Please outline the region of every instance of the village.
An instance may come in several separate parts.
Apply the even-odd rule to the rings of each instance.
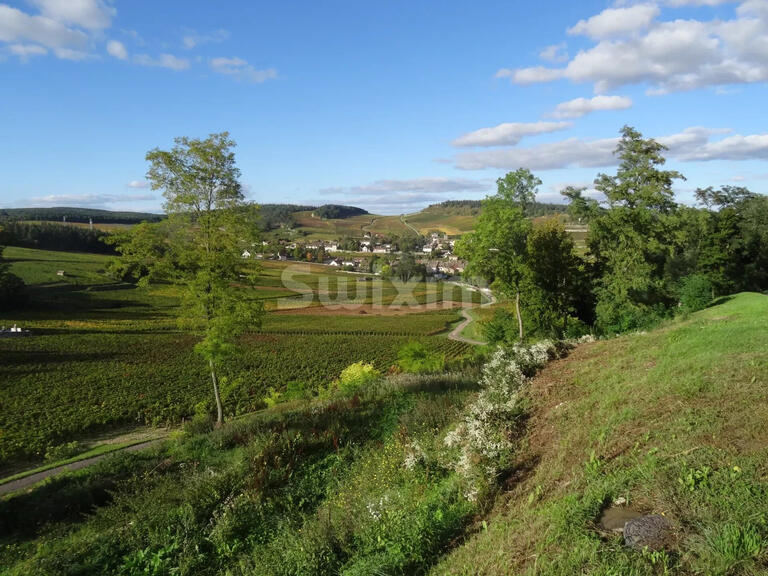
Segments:
[[[264,259],[286,261],[309,262],[323,265],[350,272],[367,273],[386,276],[389,270],[398,267],[404,254],[411,254],[417,266],[422,269],[425,280],[442,280],[462,275],[467,263],[454,254],[455,240],[443,233],[433,232],[427,236],[416,239],[409,238],[406,246],[404,241],[366,232],[362,238],[331,241],[316,240],[304,243],[284,240],[266,241],[242,252],[242,259]]]

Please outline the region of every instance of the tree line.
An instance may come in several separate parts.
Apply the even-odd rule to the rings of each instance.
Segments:
[[[110,235],[103,231],[74,226],[61,223],[8,221],[0,224],[0,244],[5,245],[50,250],[88,252],[102,254],[115,254],[115,250],[106,239]]]
[[[585,190],[570,187],[561,192],[569,201],[569,214],[590,224],[585,249],[581,254],[561,224],[552,218],[537,227],[524,217],[541,181],[526,168],[512,172],[497,181],[497,193],[483,201],[483,208],[475,231],[465,236],[457,245],[457,252],[469,261],[469,273],[486,279],[513,303],[513,311],[499,313],[488,326],[490,340],[520,340],[536,334],[573,335],[590,330],[605,334],[644,329],[678,312],[699,309],[718,296],[741,291],[768,291],[768,198],[734,186],[710,187],[696,190],[697,207],[676,203],[672,188],[675,181],[685,179],[678,171],[664,170],[664,146],[625,125],[616,152],[620,162],[615,175],[598,174],[593,186],[606,199],[601,201],[585,196]]]

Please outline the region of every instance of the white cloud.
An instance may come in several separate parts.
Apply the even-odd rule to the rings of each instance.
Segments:
[[[104,29],[109,27],[116,13],[115,8],[109,3],[99,0],[29,0],[40,9],[42,15],[55,21],[88,29]]]
[[[609,96],[599,95],[592,98],[578,98],[558,104],[551,116],[558,118],[575,118],[584,116],[594,111],[607,110],[621,110],[630,108],[633,104],[631,98],[622,96]]]
[[[638,31],[647,28],[659,13],[659,8],[654,4],[638,4],[630,7],[612,8],[606,9],[599,14],[588,19],[579,21],[576,25],[569,29],[568,33],[574,35],[585,35],[595,39],[599,39],[615,37]]]
[[[564,62],[568,60],[569,56],[566,49],[566,45],[564,42],[559,44],[551,45],[547,47],[539,53],[539,58],[546,61],[553,62]]]
[[[262,69],[258,69],[251,65],[246,61],[240,58],[217,57],[210,60],[210,66],[213,71],[217,73],[230,76],[239,80],[254,83],[262,83],[266,81],[277,77],[277,72],[274,68]]]
[[[492,181],[457,178],[422,178],[420,179],[390,180],[378,180],[370,184],[350,187],[335,187],[320,189],[319,193],[323,194],[356,196],[363,195],[388,195],[393,193],[422,195],[427,194],[437,195],[456,192],[487,191],[492,185]]]
[[[152,57],[146,54],[138,54],[132,59],[135,63],[142,66],[159,67],[175,70],[184,70],[189,68],[190,64],[189,60],[169,54],[162,54],[157,57]]]
[[[45,16],[32,16],[4,4],[0,4],[0,41],[11,43],[34,43],[52,49],[77,48],[82,49],[86,44],[88,39],[85,33],[67,27],[61,23]]]
[[[110,40],[107,44],[106,48],[108,53],[112,56],[121,60],[126,60],[128,57],[128,52],[125,46],[122,42],[114,40]]]
[[[23,61],[27,61],[34,56],[38,56],[47,54],[48,50],[42,46],[34,44],[13,44],[9,46],[9,51]]]
[[[147,181],[139,180],[133,180],[129,182],[127,186],[130,188],[137,189],[144,189],[149,188],[149,184]]]
[[[548,82],[562,78],[565,70],[549,68],[541,66],[533,67],[514,70],[513,69],[503,68],[496,72],[495,78],[511,78],[516,84],[526,84]]]
[[[590,140],[571,138],[562,141],[547,143],[530,147],[468,152],[456,155],[453,162],[456,168],[466,170],[496,169],[511,170],[524,167],[534,170],[548,170],[575,167],[603,167],[617,165],[617,160],[613,153],[619,138],[610,138]],[[678,133],[656,138],[658,142],[667,146],[669,150],[664,154],[669,158],[682,162],[725,160],[768,160],[768,134],[732,135],[714,141],[711,137],[724,135],[728,130],[717,130],[700,127],[690,127]]]
[[[519,84],[547,82],[563,78],[579,83],[593,83],[595,92],[602,93],[625,85],[648,84],[650,93],[657,94],[716,86],[768,82],[768,3],[764,0],[747,0],[738,6],[736,19],[703,21],[692,19],[656,21],[654,5],[641,4],[625,8],[612,8],[571,28],[569,32],[586,34],[598,40],[593,46],[577,53],[563,68],[540,66],[516,69],[500,69],[496,77],[506,77]],[[605,18],[617,14],[634,14],[633,18]]]
[[[505,170],[513,170],[523,167],[533,170],[546,170],[570,167],[589,167],[608,166],[614,163],[613,152],[618,142],[617,138],[594,140],[584,140],[576,138],[571,138],[561,141],[541,144],[533,147],[478,151],[458,154],[454,159],[455,168],[466,170],[496,169]]]
[[[399,214],[411,212],[422,208],[429,204],[441,202],[449,199],[478,198],[494,190],[494,181],[490,179],[477,180],[460,178],[420,178],[422,179],[388,180],[379,180],[369,184],[357,186],[324,188],[317,192],[330,201],[361,206],[375,213],[386,214]]]
[[[182,39],[182,43],[185,48],[190,49],[203,44],[218,43],[222,42],[229,38],[230,34],[226,29],[219,29],[207,34],[200,34],[193,30],[188,30]]]
[[[503,123],[493,127],[483,128],[463,135],[453,141],[453,145],[459,147],[481,146],[485,147],[507,145],[515,145],[524,137],[564,130],[572,127],[570,122],[548,122],[540,121],[531,123]]]

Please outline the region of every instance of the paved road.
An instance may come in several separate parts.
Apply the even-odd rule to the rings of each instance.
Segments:
[[[30,487],[48,478],[65,472],[78,470],[91,465],[113,454],[123,451],[134,452],[149,447],[163,440],[162,438],[137,444],[118,450],[78,461],[39,472],[11,482],[0,485],[0,496]]]

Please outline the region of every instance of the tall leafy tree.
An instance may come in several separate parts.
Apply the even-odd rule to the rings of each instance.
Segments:
[[[234,142],[226,132],[203,139],[177,138],[171,150],[154,149],[145,156],[150,165],[147,177],[153,189],[163,191],[166,211],[169,217],[167,241],[174,258],[169,270],[169,275],[184,286],[180,318],[182,325],[200,333],[201,340],[194,349],[207,361],[217,409],[217,425],[223,422],[223,410],[218,381],[221,368],[237,350],[238,338],[244,331],[257,325],[263,313],[260,302],[249,297],[246,286],[254,280],[255,269],[244,265],[241,256],[243,248],[251,246],[256,240],[258,213],[254,206],[246,203],[239,180],[240,172],[235,163]]]
[[[543,223],[533,228],[528,237],[528,256],[532,282],[539,289],[541,297],[552,316],[562,322],[559,331],[561,335],[566,332],[569,316],[574,310],[573,305],[576,297],[580,271],[580,260],[576,254],[574,242],[557,218],[549,218]]]
[[[606,331],[621,331],[641,326],[666,309],[672,303],[671,290],[666,281],[665,268],[674,251],[673,246],[676,207],[672,186],[675,180],[684,178],[679,172],[661,169],[665,162],[663,145],[652,139],[644,139],[641,133],[629,126],[624,126],[616,152],[620,162],[616,175],[598,174],[594,187],[605,195],[607,208],[594,214],[590,221],[588,245],[600,277],[597,289],[597,323]]]
[[[525,338],[521,311],[521,299],[530,277],[527,254],[527,240],[533,224],[525,217],[524,208],[532,203],[541,181],[528,170],[521,168],[497,180],[497,193],[483,200],[481,213],[477,220],[474,232],[467,234],[457,243],[456,250],[458,255],[468,261],[467,274],[483,277],[513,300],[518,324],[518,334],[521,341]]]

